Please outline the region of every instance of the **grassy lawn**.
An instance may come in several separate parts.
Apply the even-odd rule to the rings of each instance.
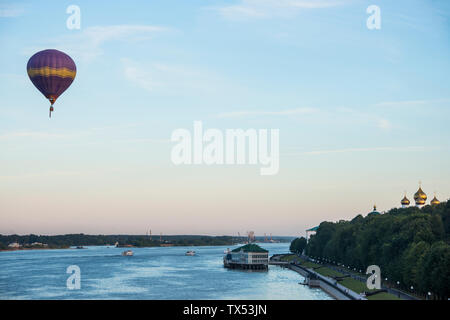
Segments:
[[[334,270],[330,269],[326,267],[322,267],[320,268],[315,270],[315,271],[324,276],[329,277],[331,278],[344,276],[345,275],[341,273]]]
[[[338,283],[342,285],[357,293],[368,292],[373,291],[375,290],[369,290],[366,285],[366,283],[356,280],[352,278],[346,278]],[[370,300],[401,300],[401,299],[394,295],[386,292],[381,292],[372,296],[368,296],[367,299]]]
[[[285,261],[289,262],[295,260],[297,261],[299,258],[295,255],[285,255],[281,257],[280,260],[281,261]]]
[[[283,257],[279,260],[288,262],[295,261],[300,262],[303,267],[312,269],[316,268],[318,269],[313,270],[324,276],[332,278],[336,277],[340,277],[344,276],[344,274],[324,266],[311,262],[301,259],[295,255],[288,255]],[[362,282],[349,277],[344,279],[338,282],[345,287],[357,293],[368,292],[375,290],[368,290],[365,282]],[[384,292],[380,292],[380,293],[367,297],[368,300],[402,300],[395,295]]]
[[[298,256],[294,255],[285,255],[280,258],[280,261],[290,262],[293,261],[300,263],[301,263],[301,259]]]
[[[351,274],[359,276],[367,277],[368,276],[364,273],[360,273],[359,270],[355,271],[353,269],[349,269],[340,267],[336,267],[342,271],[344,271]]]
[[[367,297],[368,300],[403,300],[392,294],[384,292],[382,292],[377,294],[376,294],[372,296]]]
[[[368,292],[374,290],[368,290],[366,283],[356,280],[352,278],[346,278],[341,281],[338,283],[344,286],[357,293],[361,293],[366,291]]]
[[[302,266],[304,266],[304,267],[313,269],[314,268],[320,267],[321,265],[314,263],[308,261],[300,260]]]

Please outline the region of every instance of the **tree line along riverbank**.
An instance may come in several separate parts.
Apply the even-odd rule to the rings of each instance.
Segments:
[[[8,246],[13,243],[21,245],[18,249],[29,249],[45,247],[50,249],[59,248],[68,248],[72,246],[88,246],[115,245],[117,242],[120,246],[141,247],[178,246],[230,245],[237,240],[230,236],[193,236],[189,235],[183,236],[172,235],[164,236],[155,236],[151,237],[147,235],[95,235],[77,234],[55,235],[50,236],[42,235],[0,235],[0,250],[15,249]]]
[[[359,215],[349,221],[323,222],[319,225],[316,234],[311,236],[308,242],[298,240],[291,245],[291,250],[299,254],[304,253],[316,261],[323,262],[344,268],[350,271],[365,271],[369,265],[376,265],[380,267],[383,281],[389,285],[425,299],[448,299],[450,295],[450,202],[446,201],[434,206],[427,205],[423,207],[395,208],[383,214],[363,216]]]
[[[246,242],[247,237],[219,236],[193,235],[157,235],[153,236],[147,235],[90,235],[82,234],[48,235],[0,235],[0,250],[35,249],[56,249],[69,248],[73,246],[91,246],[114,245],[117,243],[121,246],[128,247],[149,247],[172,246],[223,246],[227,245],[231,246],[236,244]],[[273,237],[273,240],[279,242],[290,242],[292,237],[281,237]],[[263,237],[257,237],[256,241],[264,241]],[[11,247],[10,244],[17,244],[19,247]]]

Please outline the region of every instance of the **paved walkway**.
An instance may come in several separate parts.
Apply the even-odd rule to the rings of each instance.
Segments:
[[[381,288],[387,290],[387,292],[405,300],[422,300],[405,292],[404,292],[397,289],[384,286]],[[333,270],[344,274],[349,276],[354,279],[362,282],[366,282],[367,278],[363,276],[360,276],[341,268],[329,264],[325,264],[323,265]],[[301,258],[305,259],[312,262],[310,258],[306,256],[302,255]]]
[[[338,290],[343,294],[353,300],[367,300],[359,294],[343,286],[337,282],[337,281],[330,278],[322,275],[315,271],[311,269],[303,267],[300,265],[291,264],[291,269],[295,270],[296,268],[300,268],[307,271],[310,275],[311,278],[311,274],[312,275],[317,278]]]
[[[292,270],[297,272],[301,274],[306,277],[313,278],[317,279],[323,282],[333,289],[329,290],[335,290],[340,293],[340,294],[344,299],[357,300],[367,300],[357,293],[341,285],[335,280],[324,276],[309,268],[306,268],[298,264],[281,261],[280,262],[280,258],[284,255],[275,255],[270,258],[269,264],[274,265],[286,266]]]

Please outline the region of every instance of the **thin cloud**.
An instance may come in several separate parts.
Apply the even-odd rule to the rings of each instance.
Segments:
[[[390,121],[386,119],[379,119],[377,123],[377,127],[384,130],[388,130],[391,129],[392,125]]]
[[[15,4],[0,4],[0,18],[12,18],[16,17],[21,16],[24,12],[25,11],[23,7]]]
[[[318,155],[329,154],[344,153],[365,152],[388,151],[396,152],[415,151],[426,151],[437,148],[437,147],[414,146],[408,146],[406,147],[382,147],[360,148],[348,148],[340,149],[324,150],[320,150],[304,152],[301,154],[310,155]]]
[[[280,16],[291,16],[301,9],[320,9],[334,7],[343,5],[349,2],[348,0],[340,0],[342,1],[334,0],[241,0],[237,5],[229,5],[218,8],[217,9],[224,18],[231,19],[256,18],[270,18]]]
[[[83,130],[72,132],[49,132],[39,131],[25,130],[9,132],[4,133],[0,135],[0,141],[15,139],[25,138],[34,139],[59,139],[76,138],[85,136],[98,135],[108,132],[115,131],[122,129],[127,130],[125,129],[136,127],[140,124],[131,123],[129,124],[123,124],[99,127],[90,128]]]
[[[166,31],[167,28],[158,26],[146,25],[114,25],[110,26],[97,26],[86,28],[83,32],[83,36],[89,38],[89,42],[97,46],[98,46],[108,41],[117,40],[123,40],[130,39],[131,36],[134,39],[147,39],[153,35],[157,32]]]
[[[297,115],[301,115],[314,114],[318,112],[318,109],[314,108],[297,108],[295,109],[290,109],[279,111],[240,111],[224,113],[221,113],[216,116],[219,118],[235,118],[253,116],[282,116]]]
[[[450,99],[447,99],[443,98],[445,99],[439,99],[421,100],[417,100],[395,101],[388,101],[377,103],[373,106],[380,107],[390,107],[388,108],[397,107],[414,107],[428,105],[440,103],[449,103]]]
[[[283,117],[284,116],[307,115],[311,116],[307,119],[315,119],[322,122],[347,124],[351,123],[355,123],[359,124],[363,123],[367,123],[381,130],[386,131],[391,130],[393,126],[390,120],[380,117],[379,115],[367,113],[363,113],[351,108],[340,107],[332,109],[323,109],[308,107],[289,109],[277,111],[238,111],[222,113],[217,114],[215,117],[224,119],[229,118],[245,118],[252,117],[275,116]]]
[[[172,143],[172,140],[170,139],[165,139],[147,138],[137,138],[133,139],[121,139],[115,140],[115,142],[124,143],[148,143],[161,144]]]
[[[73,134],[51,133],[46,132],[28,131],[16,131],[18,132],[13,132],[7,133],[0,135],[0,140],[5,140],[17,138],[36,138],[40,139],[57,138],[64,138],[76,136]]]
[[[146,41],[153,38],[156,35],[171,29],[159,26],[147,25],[112,25],[110,26],[94,26],[83,29],[80,32],[68,35],[55,40],[45,45],[46,47],[51,46],[57,47],[75,57],[86,61],[90,61],[104,54],[102,47],[105,43],[116,41],[127,42]],[[44,48],[41,47],[35,47],[29,48],[24,53],[28,55]]]
[[[187,93],[191,94],[195,91],[201,91],[202,93],[211,92],[216,92],[222,90],[227,86],[220,77],[207,70],[203,70],[197,67],[169,64],[156,62],[152,63],[139,63],[130,59],[122,59],[123,71],[125,79],[136,86],[152,93],[156,92],[161,93],[165,93],[173,95],[174,93],[181,94]]]
[[[76,171],[50,171],[48,172],[35,173],[31,173],[12,175],[6,175],[0,176],[0,179],[4,180],[8,179],[25,179],[42,177],[59,176],[69,176],[82,175],[83,173],[84,172]]]
[[[41,178],[51,177],[68,176],[91,176],[106,173],[111,173],[124,172],[128,169],[120,168],[116,168],[105,167],[101,168],[96,168],[92,170],[75,171],[63,170],[58,170],[39,172],[34,172],[24,173],[5,175],[0,175],[0,179],[5,180],[21,180]]]

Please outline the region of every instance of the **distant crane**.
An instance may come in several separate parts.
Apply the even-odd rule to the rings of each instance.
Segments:
[[[254,231],[247,231],[248,241],[248,243],[254,242],[255,238]]]

